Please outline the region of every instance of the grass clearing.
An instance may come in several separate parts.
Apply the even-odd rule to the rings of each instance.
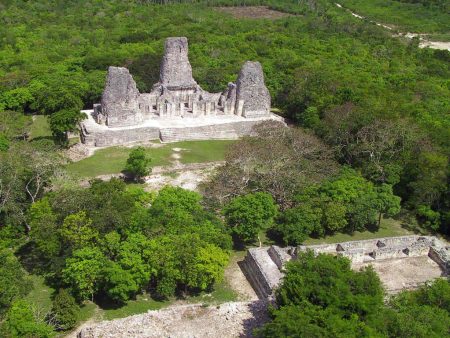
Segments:
[[[36,275],[30,275],[29,277],[32,283],[32,287],[30,293],[24,298],[29,302],[39,309],[40,313],[47,313],[51,311],[52,305],[52,296],[55,290],[45,284],[45,281],[44,277]]]
[[[133,315],[137,314],[144,313],[150,310],[157,310],[169,306],[172,302],[171,300],[165,301],[157,301],[152,299],[147,293],[143,295],[138,295],[135,300],[130,300],[123,306],[119,308],[113,308],[109,309],[105,308],[101,310],[101,315],[104,320],[109,320],[118,318],[122,318]]]
[[[99,175],[116,174],[120,173],[124,168],[129,154],[133,148],[121,147],[111,147],[97,150],[92,156],[77,162],[70,163],[67,167],[68,171],[78,177],[94,177]],[[171,153],[171,149],[167,147],[152,148],[148,147],[146,151],[148,155],[152,160],[151,166],[169,165],[169,157]]]
[[[80,323],[84,322],[92,318],[96,312],[97,306],[95,303],[88,301],[80,306],[80,310],[79,314],[78,319]]]
[[[236,293],[225,279],[220,282],[215,284],[212,292],[208,293],[204,292],[196,296],[188,297],[186,300],[190,303],[199,303],[211,305],[212,304],[219,304],[228,302],[237,301],[238,297]]]
[[[385,219],[382,219],[381,224],[379,230],[375,232],[367,231],[357,231],[352,234],[338,233],[331,236],[327,236],[323,238],[316,239],[314,238],[309,238],[303,243],[307,245],[326,244],[344,242],[351,241],[371,239],[377,238],[398,236],[413,235],[414,233],[408,230],[403,227],[401,221],[396,220],[389,218]]]
[[[171,157],[174,152],[172,148],[179,148],[183,149],[178,153],[181,155],[180,162],[184,164],[195,163],[200,163],[223,160],[228,146],[235,141],[229,140],[209,140],[207,141],[186,141],[167,144],[157,147],[147,147],[146,151],[148,155],[152,159],[151,166],[165,166],[170,164],[173,160]],[[83,178],[95,177],[99,175],[118,174],[123,170],[130,152],[134,148],[126,147],[110,147],[97,150],[92,156],[77,162],[70,163],[67,167],[67,170],[74,175]]]
[[[36,115],[34,116],[33,117],[33,122],[31,126],[30,133],[30,137],[31,139],[40,138],[52,137],[52,135],[48,121],[47,116],[43,115]]]

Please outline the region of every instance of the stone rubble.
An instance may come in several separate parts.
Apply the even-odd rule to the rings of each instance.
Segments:
[[[218,305],[204,305],[200,304],[184,305],[175,305],[168,308],[162,309],[111,321],[104,321],[90,327],[84,328],[78,333],[77,338],[132,338],[175,337],[179,338],[208,337],[251,337],[253,329],[262,325],[267,319],[267,303],[263,301],[253,301],[251,302],[231,302]]]

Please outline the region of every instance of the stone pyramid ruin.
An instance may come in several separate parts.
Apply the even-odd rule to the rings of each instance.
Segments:
[[[89,118],[81,123],[82,142],[97,146],[104,146],[156,139],[167,142],[183,140],[212,139],[231,139],[250,134],[254,125],[265,120],[281,121],[281,118],[270,112],[271,102],[270,93],[265,85],[262,65],[258,62],[246,61],[240,70],[236,83],[229,83],[226,89],[219,93],[210,93],[202,89],[193,78],[191,65],[188,58],[188,42],[186,37],[166,38],[163,58],[161,63],[159,83],[154,84],[151,93],[140,93],[132,76],[126,68],[109,66],[105,87],[100,104],[95,104],[93,111],[86,111]]]

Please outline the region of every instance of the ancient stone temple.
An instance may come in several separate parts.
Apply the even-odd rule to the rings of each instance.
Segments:
[[[265,120],[281,121],[281,118],[270,112],[271,101],[269,92],[265,85],[263,71],[260,63],[247,61],[239,73],[236,83],[230,83],[222,93],[210,93],[202,89],[193,78],[192,69],[188,57],[188,43],[186,37],[166,38],[163,58],[160,69],[160,78],[158,83],[154,84],[151,93],[140,93],[132,76],[126,68],[118,67],[109,67],[105,87],[100,104],[95,104],[93,111],[85,111],[89,118],[81,123],[82,142],[97,146],[104,146],[156,139],[166,142],[196,139],[230,139],[250,134],[253,126]]]

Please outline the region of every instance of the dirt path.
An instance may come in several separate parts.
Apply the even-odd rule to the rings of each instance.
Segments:
[[[95,310],[94,315],[86,321],[82,323],[74,329],[71,332],[64,336],[64,338],[78,338],[78,334],[80,331],[85,329],[96,325],[102,321],[102,316],[100,312],[100,310],[97,305]]]
[[[233,290],[237,293],[239,300],[244,301],[253,301],[258,300],[258,297],[254,290],[246,278],[240,267],[240,263],[245,258],[240,254],[233,255],[229,264],[225,271],[225,279]]]
[[[419,38],[419,48],[430,48],[435,49],[446,50],[450,51],[450,42],[436,41],[431,41],[426,38],[427,34],[405,32],[400,32],[391,36],[396,37],[404,37],[410,39],[417,37]],[[370,20],[365,17],[353,12],[349,9],[344,7],[339,3],[335,3],[336,6],[345,10],[349,12],[353,16],[359,19],[368,21],[391,31],[394,31],[394,28],[386,24],[385,24]]]

